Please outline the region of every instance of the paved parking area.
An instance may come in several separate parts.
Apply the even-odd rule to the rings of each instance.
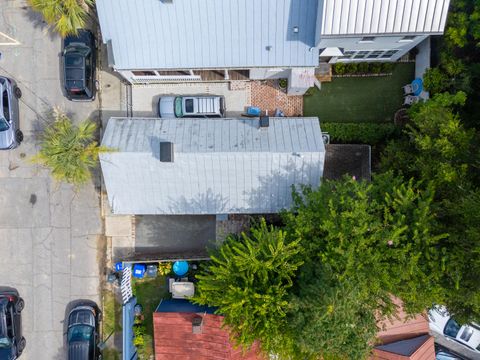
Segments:
[[[133,116],[142,117],[158,117],[158,110],[157,106],[159,99],[162,95],[183,95],[206,94],[222,95],[225,96],[226,111],[226,115],[231,117],[238,116],[245,112],[245,107],[250,105],[250,84],[244,84],[248,86],[243,88],[232,90],[229,84],[225,82],[223,83],[202,83],[168,84],[157,84],[146,86],[132,86],[132,102]]]
[[[14,287],[18,289],[26,304],[23,314],[23,328],[28,344],[21,359],[58,360],[66,358],[63,340],[65,311],[68,304],[77,299],[90,299],[99,302],[99,243],[99,236],[102,232],[98,194],[93,183],[77,190],[68,185],[53,182],[48,171],[30,163],[28,159],[38,151],[38,135],[49,119],[48,114],[54,106],[58,106],[69,114],[76,121],[98,116],[98,101],[91,103],[72,103],[63,96],[60,78],[60,62],[61,39],[47,31],[40,17],[29,10],[25,0],[0,1],[0,30],[20,42],[19,46],[0,46],[0,74],[12,77],[16,80],[23,93],[20,103],[20,124],[25,136],[24,142],[18,149],[0,152],[0,284]]]

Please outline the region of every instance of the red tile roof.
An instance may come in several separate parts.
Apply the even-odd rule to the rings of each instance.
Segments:
[[[253,350],[243,354],[241,349],[234,349],[229,339],[229,334],[227,330],[221,328],[222,326],[223,317],[218,315],[189,313],[161,312],[155,312],[153,315],[154,329],[154,337],[155,359],[158,360],[260,360],[264,358],[259,354],[257,345]],[[192,319],[197,316],[203,316],[202,330],[201,334],[192,334]]]

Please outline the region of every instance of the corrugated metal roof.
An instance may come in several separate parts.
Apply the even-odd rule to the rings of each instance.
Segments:
[[[309,50],[314,44],[318,0],[174,0],[171,4],[158,0],[97,0],[96,4],[104,43],[112,41],[115,69],[168,69],[231,68],[285,66],[314,66],[318,64],[318,51]],[[293,30],[297,25],[298,33]]]
[[[110,204],[116,214],[213,214],[236,213],[274,213],[291,205],[291,184],[307,184],[315,187],[319,185],[323,170],[325,151],[318,118],[270,118],[270,127],[259,130],[259,119],[149,119],[111,118],[108,123],[102,144],[118,151],[101,155],[100,159]],[[161,140],[174,142],[174,163],[168,163],[159,161]]]
[[[450,0],[319,0],[319,6],[323,6],[323,12],[321,30],[321,35],[380,34],[402,33],[425,34],[438,34],[443,33],[445,26]]]

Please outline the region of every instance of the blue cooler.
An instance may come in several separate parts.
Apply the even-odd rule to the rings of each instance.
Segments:
[[[247,115],[252,116],[260,116],[261,112],[261,109],[257,107],[252,106],[248,106],[247,109]]]

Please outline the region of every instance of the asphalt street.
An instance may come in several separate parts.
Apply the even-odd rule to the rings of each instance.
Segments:
[[[23,327],[27,345],[21,359],[55,360],[65,359],[64,332],[64,321],[67,307],[75,300],[88,299],[100,303],[100,288],[99,265],[101,261],[100,241],[102,230],[99,202],[99,195],[93,182],[77,190],[71,186],[54,182],[46,169],[32,164],[28,159],[38,151],[38,140],[42,130],[49,121],[52,108],[59,107],[77,121],[90,117],[96,120],[98,113],[98,102],[74,103],[65,98],[62,91],[60,64],[61,39],[47,29],[41,18],[29,9],[23,0],[0,1],[0,31],[18,41],[20,45],[0,45],[0,75],[15,78],[24,95],[20,100],[20,126],[26,138],[21,146],[14,150],[0,151],[0,285],[12,286],[18,289],[26,304],[23,314]]]

